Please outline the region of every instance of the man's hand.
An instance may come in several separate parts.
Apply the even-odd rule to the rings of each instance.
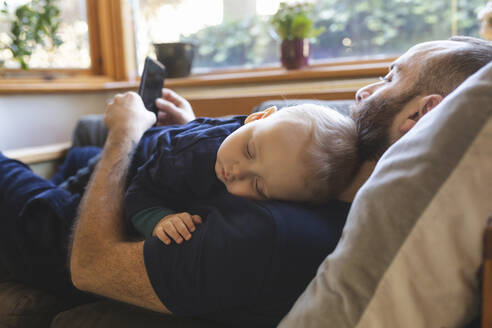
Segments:
[[[129,92],[122,94],[117,94],[112,101],[108,103],[106,107],[104,121],[110,132],[120,132],[125,135],[131,132],[134,132],[138,138],[155,123],[156,119],[154,114],[146,109],[140,96],[134,92]]]
[[[165,216],[154,228],[152,235],[158,237],[161,241],[167,245],[171,244],[171,238],[177,243],[179,244],[183,242],[183,239],[187,240],[191,239],[191,232],[195,231],[195,224],[201,224],[202,220],[200,216],[196,215],[192,215],[186,212],[182,212],[184,213],[173,214]]]
[[[158,109],[157,120],[157,125],[185,124],[195,119],[195,115],[191,106],[188,101],[173,91],[169,89],[164,88],[162,91],[162,98],[156,99],[156,105]]]

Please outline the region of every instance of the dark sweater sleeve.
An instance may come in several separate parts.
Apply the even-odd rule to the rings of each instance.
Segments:
[[[153,231],[156,225],[160,222],[162,218],[168,215],[175,213],[173,210],[162,207],[153,207],[151,208],[143,209],[131,217],[131,222],[137,231],[141,234],[147,238],[152,236]]]

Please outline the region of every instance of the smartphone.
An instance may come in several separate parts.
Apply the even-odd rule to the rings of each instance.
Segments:
[[[155,100],[161,97],[162,93],[162,89],[164,85],[165,75],[166,71],[165,66],[149,57],[146,57],[144,67],[138,92],[142,99],[145,107],[149,110],[157,114],[158,110],[155,104]]]

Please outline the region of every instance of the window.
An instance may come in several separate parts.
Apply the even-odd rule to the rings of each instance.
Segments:
[[[75,1],[58,1],[57,3],[61,12],[60,16],[61,22],[58,31],[59,36],[63,44],[51,51],[39,47],[34,50],[33,54],[28,62],[29,68],[90,68],[91,64],[89,45],[86,0],[77,0]],[[19,68],[19,63],[12,59],[11,51],[5,50],[0,50],[0,62],[3,62],[5,67],[10,68]],[[2,16],[0,20],[0,41],[7,42],[9,39],[8,35],[10,27],[9,21]],[[6,2],[11,13],[18,7],[29,2],[25,0],[7,0]]]
[[[170,0],[166,1],[152,0],[132,0],[135,11],[137,50],[138,61],[142,64],[144,56],[153,53],[152,42],[192,41],[198,45],[198,53],[194,61],[194,73],[228,67],[238,67],[249,68],[277,64],[279,57],[278,43],[268,23],[269,16],[277,10],[280,0]],[[478,10],[486,4],[483,0],[319,0],[314,2],[315,6],[314,15],[316,27],[323,26],[327,29],[312,46],[312,62],[326,60],[397,55],[405,51],[411,46],[419,42],[438,39],[446,39],[455,34],[474,36],[478,36],[479,24],[477,17]]]

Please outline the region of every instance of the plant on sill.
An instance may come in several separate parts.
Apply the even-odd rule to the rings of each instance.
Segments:
[[[313,4],[309,3],[302,3],[291,5],[285,3],[281,3],[278,10],[271,18],[270,23],[282,41],[281,50],[281,59],[283,66],[289,69],[293,69],[300,68],[308,65],[309,51],[309,39],[314,38],[324,32],[325,28],[315,28],[311,15],[313,11]]]
[[[18,61],[22,69],[28,69],[28,61],[36,47],[41,46],[52,50],[63,43],[58,36],[57,33],[60,22],[60,11],[57,4],[57,0],[32,0],[27,3],[17,8],[12,18],[8,8],[7,2],[3,1],[3,8],[0,13],[9,19],[11,26],[9,36],[10,40],[6,43],[2,42],[0,49],[8,49],[12,54],[14,60]]]

